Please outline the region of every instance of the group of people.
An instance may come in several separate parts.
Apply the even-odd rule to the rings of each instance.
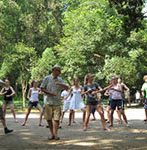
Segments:
[[[122,119],[127,127],[128,123],[124,108],[124,101],[125,103],[124,92],[130,89],[123,83],[122,83],[121,79],[114,75],[110,80],[108,86],[101,88],[99,84],[94,81],[94,74],[88,73],[85,77],[83,86],[81,86],[78,78],[74,78],[72,82],[72,86],[66,85],[60,76],[61,72],[61,68],[56,65],[52,68],[52,73],[44,78],[39,88],[37,82],[38,81],[33,81],[28,93],[28,97],[29,101],[28,108],[24,122],[23,121],[22,126],[25,126],[29,115],[33,107],[37,108],[40,112],[39,126],[42,126],[42,116],[44,115],[49,127],[51,136],[50,135],[49,140],[58,140],[60,139],[58,135],[58,130],[63,121],[64,116],[65,112],[69,110],[69,121],[68,126],[75,122],[75,114],[76,110],[81,110],[83,113],[83,130],[86,131],[89,126],[89,122],[91,113],[95,110],[99,113],[103,131],[104,130],[110,130],[111,127],[113,127],[113,116],[115,109],[117,112],[119,121],[122,122]],[[0,109],[0,119],[1,119],[5,129],[5,134],[14,131],[10,130],[6,127],[5,118],[6,108],[8,104],[9,104],[15,120],[17,122],[15,114],[13,102],[12,98],[15,93],[14,89],[10,85],[9,81],[7,79],[4,84],[6,86],[1,90],[0,94],[5,96],[4,97],[3,109]],[[104,110],[101,104],[101,101],[98,96],[99,93],[103,94],[109,98],[107,109],[107,120],[105,119],[104,114]],[[147,75],[145,75],[144,80],[145,82],[142,87],[142,94],[145,99],[145,112],[146,116],[145,121],[147,121]],[[42,94],[44,98],[44,104],[43,109],[39,103],[39,94]],[[108,122],[109,126],[106,126]]]

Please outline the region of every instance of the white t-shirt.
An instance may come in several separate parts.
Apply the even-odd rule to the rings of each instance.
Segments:
[[[30,99],[31,102],[35,102],[39,101],[39,93],[40,89],[39,88],[35,89],[34,88],[30,88],[30,94],[31,92]]]
[[[64,101],[69,101],[71,97],[71,96],[68,96],[69,95],[69,92],[65,90],[64,91],[62,91],[62,93],[61,93],[61,97],[63,97],[63,99]],[[68,97],[67,97],[68,96]]]

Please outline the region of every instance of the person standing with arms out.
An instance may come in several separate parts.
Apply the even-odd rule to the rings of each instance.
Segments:
[[[144,82],[141,89],[142,94],[141,92],[143,99],[144,97],[144,105],[145,113],[145,117],[144,122],[147,123],[147,75],[146,75],[143,77],[144,81]]]
[[[33,107],[37,108],[40,112],[41,115],[42,111],[42,108],[40,104],[39,103],[39,94],[41,94],[41,92],[39,88],[38,87],[38,82],[34,80],[33,82],[32,80],[31,86],[30,90],[29,88],[28,97],[29,101],[28,108],[26,115],[25,120],[22,125],[22,126],[26,126],[25,125],[28,119],[28,117]],[[40,115],[39,127],[40,126],[42,126],[41,121],[42,123],[42,116]]]
[[[86,131],[88,127],[90,115],[93,107],[95,107],[101,118],[101,122],[103,130],[107,130],[106,126],[106,122],[105,121],[103,109],[99,104],[99,102],[97,98],[97,94],[99,91],[100,90],[103,91],[100,89],[99,89],[99,85],[96,83],[94,83],[94,75],[93,75],[90,73],[88,73],[85,77],[84,85],[85,83],[83,94],[87,95],[86,96],[86,115],[85,119],[84,126],[83,130]]]
[[[61,108],[62,104],[61,99],[61,91],[65,89],[66,89],[67,91],[68,87],[64,82],[61,77],[58,76],[61,74],[61,68],[59,66],[55,65],[52,69],[52,73],[44,78],[42,82],[41,87],[42,92],[44,92],[47,96],[45,107],[45,118],[47,121],[50,129],[51,137],[50,136],[49,140],[59,140],[60,138],[58,136],[59,121],[61,116]]]
[[[6,123],[5,117],[1,106],[0,107],[0,119],[4,128],[4,133],[7,134],[13,132],[13,130],[8,129]],[[0,79],[0,84],[4,84],[5,83],[1,80]]]
[[[85,112],[86,114],[85,107],[82,96],[82,86],[79,85],[79,81],[78,78],[74,78],[73,81],[73,86],[71,87],[69,95],[72,95],[70,102],[70,106],[69,107],[70,111],[69,120],[69,125],[70,127],[72,118],[74,115],[75,110],[81,110],[83,113],[83,123],[85,119]]]
[[[18,122],[16,118],[16,115],[14,109],[13,97],[15,94],[15,92],[13,88],[10,84],[10,82],[7,78],[5,81],[5,85],[2,89],[0,93],[0,95],[3,95],[4,96],[3,107],[2,105],[3,109],[4,116],[5,118],[7,106],[9,105],[11,111],[14,117],[16,124]]]
[[[118,84],[120,84],[122,88],[122,112],[120,113],[117,109],[118,119],[119,117],[119,122],[122,123],[121,115],[123,118],[124,122],[128,122],[127,119],[125,112],[125,105],[126,101],[125,96],[125,92],[129,93],[130,89],[128,88],[126,84],[123,83],[121,78],[119,76],[118,80]]]
[[[113,114],[115,109],[117,108],[118,112],[118,113],[123,115],[124,123],[125,121],[126,126],[128,126],[128,124],[126,116],[124,113],[123,108],[123,104],[122,106],[123,102],[122,104],[123,98],[123,91],[122,86],[119,82],[118,84],[118,77],[114,76],[111,81],[112,83],[112,85],[109,90],[109,94],[111,95],[110,108],[111,108],[110,121],[110,127],[113,127]]]

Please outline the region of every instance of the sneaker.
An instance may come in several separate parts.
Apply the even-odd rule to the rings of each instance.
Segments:
[[[127,127],[130,127],[130,125],[128,124],[124,125]]]
[[[114,126],[110,124],[108,127],[110,128]]]
[[[25,123],[22,123],[21,126],[25,126]]]
[[[39,127],[44,127],[44,125],[40,124],[39,123]]]
[[[52,137],[48,137],[48,140],[54,140],[55,138],[53,135]]]
[[[62,128],[61,124],[58,128],[58,129],[62,129]]]
[[[5,134],[7,134],[12,132],[14,131],[7,128],[4,129]]]
[[[60,137],[56,137],[58,136],[54,137],[55,140],[60,140]]]

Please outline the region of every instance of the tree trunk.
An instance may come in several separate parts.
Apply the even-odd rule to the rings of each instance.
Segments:
[[[22,94],[23,104],[23,108],[25,108],[26,97],[27,87],[27,82],[25,81],[20,82],[22,83]]]

